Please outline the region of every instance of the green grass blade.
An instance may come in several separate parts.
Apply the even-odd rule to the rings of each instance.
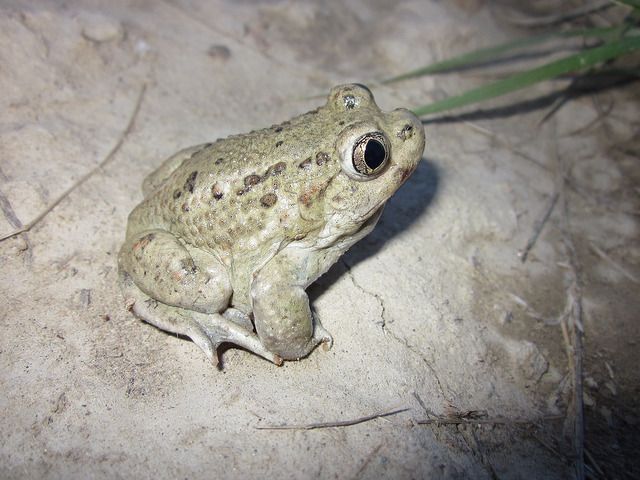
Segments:
[[[614,36],[621,32],[621,26],[614,27],[602,27],[570,30],[563,32],[552,33],[531,37],[510,42],[491,47],[480,49],[439,62],[407,72],[403,74],[385,79],[380,83],[387,84],[407,79],[441,72],[467,66],[475,65],[485,61],[493,60],[508,52],[520,49],[532,47],[548,41],[555,38],[585,37],[590,38],[609,38]]]
[[[640,10],[640,0],[612,0],[614,3],[621,4],[632,7],[633,8],[637,10]]]
[[[616,58],[640,48],[640,36],[631,36],[597,47],[589,49],[577,54],[516,74],[504,79],[466,92],[460,95],[447,98],[428,105],[418,107],[412,110],[416,115],[421,116],[432,114],[465,106],[500,96],[561,75],[586,69],[608,60]]]

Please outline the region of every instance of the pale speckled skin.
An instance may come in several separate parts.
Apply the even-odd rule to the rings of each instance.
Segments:
[[[356,84],[332,88],[325,106],[273,127],[182,150],[169,159],[143,183],[144,200],[130,213],[126,239],[118,258],[127,304],[137,316],[160,328],[187,336],[196,342],[215,363],[217,346],[224,341],[238,344],[278,364],[284,360],[304,357],[320,342],[332,343],[331,336],[313,319],[305,289],[322,274],[349,248],[373,229],[385,203],[413,171],[423,154],[425,138],[421,122],[404,108],[385,113],[377,107],[369,90]],[[355,172],[351,159],[355,139],[368,132],[382,132],[390,145],[390,157],[382,170],[371,177]]]

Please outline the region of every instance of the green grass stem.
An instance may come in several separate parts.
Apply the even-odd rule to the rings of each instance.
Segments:
[[[403,74],[385,79],[381,83],[386,84],[430,74],[440,73],[458,68],[472,66],[487,61],[496,60],[506,53],[535,46],[557,38],[569,38],[578,37],[607,39],[614,38],[622,32],[622,25],[613,27],[604,27],[570,30],[563,32],[552,33],[521,39],[491,47],[480,49],[407,72]]]
[[[413,112],[419,116],[429,115],[487,100],[528,87],[536,83],[569,73],[581,71],[595,66],[606,61],[634,51],[640,48],[640,36],[630,36],[618,40],[612,41],[601,46],[585,50],[581,52],[511,76],[493,83],[473,89],[462,94],[444,99],[431,104],[414,108]]]

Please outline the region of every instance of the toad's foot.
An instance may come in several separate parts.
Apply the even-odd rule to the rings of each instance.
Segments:
[[[314,329],[313,338],[312,342],[316,345],[321,343],[324,351],[327,351],[331,349],[333,345],[333,340],[332,336],[320,323],[317,319],[317,317],[314,313]]]
[[[218,364],[217,350],[220,344],[227,342],[240,346],[278,365],[282,365],[282,358],[266,349],[258,337],[252,332],[219,314],[205,314],[167,305],[154,300],[149,297],[136,287],[130,279],[123,278],[123,291],[128,309],[141,319],[161,329],[169,332],[187,336],[201,348],[214,365]]]

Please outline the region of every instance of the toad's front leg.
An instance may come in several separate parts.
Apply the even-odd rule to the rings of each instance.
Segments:
[[[310,257],[303,257],[285,249],[279,253],[260,270],[252,283],[251,294],[253,305],[254,321],[257,334],[266,348],[286,360],[296,360],[308,355],[318,343],[323,342],[330,347],[332,343],[332,336],[313,317],[305,289],[315,277],[310,278],[308,271],[315,271],[308,266],[315,261]]]

